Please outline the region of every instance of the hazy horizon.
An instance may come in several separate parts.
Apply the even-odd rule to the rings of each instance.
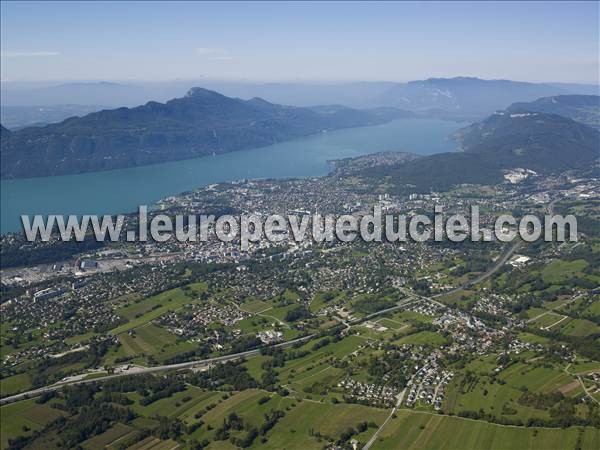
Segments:
[[[398,84],[434,79],[475,78],[486,81],[508,81],[538,84],[555,84],[578,85],[600,86],[600,80],[593,82],[572,82],[561,80],[553,80],[543,81],[519,79],[497,78],[486,78],[467,74],[463,75],[443,76],[427,76],[417,79],[396,80],[384,79],[316,79],[309,78],[303,79],[256,79],[208,77],[204,78],[168,78],[151,80],[140,78],[61,79],[49,80],[43,79],[21,80],[0,80],[3,85],[21,85],[31,87],[35,86],[40,87],[53,87],[72,84],[90,85],[105,84],[133,84],[150,84],[205,82],[236,83],[252,85],[273,84],[323,85],[321,86],[368,83]],[[198,87],[202,87],[200,83]]]
[[[164,82],[213,80],[251,83],[274,82],[326,83],[363,81],[402,82],[431,78],[463,76],[533,82],[599,84],[598,2],[507,2],[305,3],[197,3],[127,2],[118,3],[36,2],[1,2],[1,79],[3,83],[33,82],[56,83],[79,81]]]

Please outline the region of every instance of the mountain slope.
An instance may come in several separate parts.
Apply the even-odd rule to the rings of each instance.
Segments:
[[[5,126],[0,125],[0,138],[7,138],[12,135],[11,131],[4,127]]]
[[[600,129],[600,96],[594,95],[559,95],[561,96],[545,97],[527,103],[523,102],[513,103],[508,109],[508,111],[519,111],[524,110],[534,112],[540,112],[560,115],[599,129]]]
[[[482,153],[506,165],[514,165],[538,171],[558,171],[585,166],[599,156],[599,132],[591,127],[558,115],[516,110],[496,113],[479,123],[467,127],[459,132],[462,149],[469,153]]]
[[[395,190],[406,190],[419,191],[442,190],[461,183],[484,184],[493,184],[502,182],[506,171],[518,168],[529,169],[539,173],[557,173],[571,169],[582,169],[592,166],[600,156],[600,132],[593,128],[558,115],[522,111],[516,112],[497,112],[483,121],[462,129],[458,136],[462,144],[463,152],[439,154],[421,158],[402,164],[386,167],[365,170],[362,175],[372,180],[385,179],[387,183],[393,183]]]
[[[339,106],[312,108],[301,108],[276,105],[260,99],[244,100],[230,98],[202,88],[194,88],[184,97],[171,100],[165,103],[150,102],[142,106],[101,111],[43,127],[29,127],[3,136],[1,144],[1,178],[12,178],[57,175],[137,166],[259,147],[327,130],[383,123],[397,117],[404,117],[408,114],[399,110],[381,109],[361,111]]]

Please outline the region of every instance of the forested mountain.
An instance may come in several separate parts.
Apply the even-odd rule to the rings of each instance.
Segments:
[[[600,96],[594,95],[559,95],[561,96],[546,97],[538,99],[532,102],[520,102],[512,104],[507,110],[514,111],[525,110],[535,112],[540,112],[560,115],[599,129],[600,129]]]
[[[186,96],[163,103],[151,102],[139,107],[105,110],[42,127],[30,127],[7,134],[3,131],[1,146],[1,178],[15,178],[69,174],[129,167],[241,150],[263,146],[328,130],[377,124],[401,117],[409,117],[411,113],[390,108],[363,110],[357,110],[339,106],[305,108],[277,105],[258,98],[247,100],[227,97],[216,92],[194,87]]]
[[[464,183],[483,184],[501,183],[507,170],[520,168],[532,170],[538,173],[557,173],[565,170],[587,168],[596,163],[600,155],[600,131],[568,118],[557,115],[519,110],[498,112],[481,122],[469,126],[461,130],[456,137],[461,143],[463,152],[437,154],[394,165],[367,169],[361,174],[372,179],[384,179],[392,182],[396,190],[409,189],[420,191],[437,190]]]

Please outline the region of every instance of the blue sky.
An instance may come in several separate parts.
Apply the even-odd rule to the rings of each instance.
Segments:
[[[401,81],[438,76],[473,76],[534,81],[555,81],[597,83],[599,75],[599,2],[549,2],[309,3],[257,3],[63,2],[1,2],[1,79],[7,81],[46,80],[154,80],[195,79],[202,77],[250,80],[378,80]]]

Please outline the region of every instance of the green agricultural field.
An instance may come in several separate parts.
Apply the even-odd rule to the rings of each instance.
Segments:
[[[527,309],[526,314],[527,318],[531,319],[547,312],[549,311],[547,309],[534,307],[532,308]]]
[[[600,362],[587,360],[582,360],[578,359],[575,363],[570,366],[569,371],[571,373],[579,374],[583,373],[587,373],[593,371],[600,371]]]
[[[547,326],[548,331],[559,331],[573,322],[575,319],[572,318],[568,316],[563,316],[559,318],[554,322]]]
[[[249,317],[245,318],[235,323],[234,327],[239,329],[245,334],[255,334],[255,333],[273,325],[278,325],[283,327],[276,318],[267,317],[260,315],[256,315]],[[268,314],[270,310],[266,310],[264,314]]]
[[[176,343],[176,336],[170,333],[165,329],[152,324],[148,324],[135,329],[135,334],[123,333],[119,335],[119,340],[126,350],[127,355],[132,356],[137,356],[142,354],[153,355],[163,348]]]
[[[315,352],[313,349],[313,354],[330,354],[339,358],[343,358],[365,344],[364,340],[357,336],[349,335],[336,342],[331,342]],[[321,341],[311,340],[299,348],[302,349],[312,349],[316,342],[320,342]]]
[[[93,330],[88,332],[80,335],[72,336],[66,339],[65,342],[70,345],[77,344],[82,342],[87,341],[91,338],[97,334]]]
[[[380,325],[390,329],[393,331],[398,331],[404,329],[405,329],[410,326],[409,324],[401,322],[397,320],[383,317],[385,318],[383,318],[376,321],[379,325]]]
[[[600,326],[596,325],[595,323],[585,319],[574,319],[560,328],[560,333],[567,335],[574,336],[588,336],[592,334],[600,333]]]
[[[463,291],[454,292],[450,294],[444,295],[437,298],[440,302],[447,304],[454,305],[460,305],[464,306],[473,301],[474,301],[473,296],[476,292],[469,290],[461,290]]]
[[[241,306],[242,309],[251,313],[256,313],[269,308],[273,306],[272,304],[258,299],[247,299]]]
[[[550,393],[566,387],[574,381],[574,377],[570,376],[560,368],[549,368],[520,362],[512,365],[500,372],[498,376],[503,382],[495,382],[490,376],[495,370],[496,364],[491,355],[482,359],[474,360],[458,373],[448,386],[446,398],[443,405],[443,410],[447,413],[458,414],[462,411],[477,411],[481,410],[498,418],[525,421],[530,418],[549,419],[548,411],[521,405],[518,401],[522,394],[523,387],[532,392]],[[476,373],[474,380],[467,383],[466,371]]]
[[[198,405],[202,403],[207,402],[215,396],[215,393],[206,391],[202,389],[192,386],[188,386],[185,390],[174,394],[170,397],[161,399],[145,406],[139,404],[140,395],[137,393],[129,393],[128,397],[132,399],[135,403],[130,407],[138,414],[145,417],[151,417],[157,414],[170,417],[189,417],[188,411],[198,410],[201,409]]]
[[[567,296],[566,296],[553,301],[547,301],[543,303],[543,307],[548,310],[553,309],[559,309],[559,310],[564,307],[564,306],[573,302],[573,299]]]
[[[173,450],[179,448],[180,446],[178,443],[172,440],[162,440],[155,437],[150,436],[139,442],[128,448],[128,450]]]
[[[518,388],[507,384],[490,383],[488,377],[479,377],[476,384],[461,388],[464,379],[459,375],[448,385],[446,398],[443,405],[444,412],[448,414],[458,414],[462,411],[479,411],[480,409],[499,418],[505,418],[515,420],[519,419],[524,421],[530,418],[549,418],[548,412],[520,405],[518,400],[522,393]]]
[[[248,369],[248,372],[254,379],[259,380],[261,379],[262,375],[265,371],[262,367],[262,364],[266,361],[272,359],[271,357],[262,355],[258,355],[248,359],[248,360],[242,365]]]
[[[17,374],[4,378],[0,380],[0,391],[2,396],[5,396],[28,390],[31,386],[31,382],[30,377],[26,374]]]
[[[482,356],[469,362],[464,368],[465,371],[469,370],[479,375],[490,375],[495,372],[495,370],[498,366],[498,359],[497,355],[491,354],[490,355]]]
[[[266,318],[274,318],[282,322],[285,322],[285,317],[288,311],[292,310],[298,307],[298,303],[293,303],[288,305],[280,307],[274,307],[270,309],[263,311],[260,315]]]
[[[206,292],[208,286],[207,283],[203,282],[195,282],[197,283],[192,283],[182,288],[188,295],[193,296],[199,296]]]
[[[298,301],[300,297],[299,296],[297,293],[289,289],[286,289],[283,294],[283,298],[286,300],[296,302]]]
[[[192,395],[193,399],[185,403],[185,407],[180,407],[173,413],[172,417],[176,417],[183,421],[184,423],[189,424],[196,422],[197,420],[194,416],[209,405],[218,403],[224,394],[221,392],[209,391],[205,391],[201,393],[197,393],[197,388],[193,388],[194,394]]]
[[[517,388],[526,387],[531,391],[548,393],[556,390],[562,386],[572,381],[572,377],[567,374],[562,370],[558,368],[553,369],[545,367],[531,365],[523,363],[516,363],[501,372],[499,376],[509,384]]]
[[[3,449],[8,448],[8,439],[20,436],[30,436],[34,431],[42,429],[46,424],[59,417],[67,414],[60,410],[52,408],[49,404],[37,404],[34,399],[30,399],[0,407],[1,443]]]
[[[393,314],[391,317],[392,319],[402,321],[409,321],[413,320],[414,321],[426,323],[430,323],[434,321],[436,317],[422,314],[417,312],[411,311],[404,311],[402,312]]]
[[[278,371],[279,377],[284,383],[288,380],[293,381],[300,378],[304,372],[312,371],[317,365],[322,369],[330,365],[329,360],[331,357],[342,358],[346,357],[366,343],[364,340],[357,336],[348,336],[337,342],[331,343],[322,347],[317,350],[311,350],[317,341],[312,341],[299,348],[299,350],[310,350],[309,354],[300,358],[287,361],[284,367]]]
[[[447,343],[447,339],[438,333],[429,331],[422,331],[417,333],[408,335],[397,340],[393,344],[400,345],[406,344],[413,345],[429,345],[438,346]]]
[[[536,326],[540,328],[551,327],[555,326],[557,327],[572,319],[566,316],[556,313],[552,312],[548,312],[548,313],[541,316],[534,320],[532,323]],[[559,324],[558,322],[562,320]]]
[[[81,443],[81,447],[86,450],[101,450],[121,439],[126,439],[134,435],[139,432],[126,424],[116,423],[116,424],[104,432],[89,439]]]
[[[128,322],[112,330],[110,334],[117,335],[127,331],[144,325],[168,312],[176,310],[187,304],[192,303],[196,301],[196,294],[200,288],[198,285],[195,289],[191,289],[184,291],[185,288],[178,288],[163,292],[151,297],[145,298],[138,303],[134,303],[128,306],[116,310],[117,314],[128,319]]]
[[[157,361],[161,362],[173,357],[178,354],[192,350],[197,347],[197,344],[179,339],[174,335],[162,327],[152,324],[147,324],[135,329],[135,334],[130,334],[127,332],[119,335],[119,340],[126,356],[153,356]]]
[[[138,293],[130,293],[118,297],[112,300],[112,303],[115,307],[119,307],[123,308],[138,302],[144,299],[142,295]]]
[[[321,448],[318,438],[310,434],[320,433],[336,439],[350,427],[355,427],[362,421],[373,421],[378,424],[382,424],[390,411],[360,405],[323,403],[307,400],[297,400],[292,397],[283,397],[258,390],[248,390],[236,394],[220,403],[203,416],[202,420],[214,428],[219,427],[230,413],[234,412],[243,419],[245,423],[257,426],[262,423],[264,414],[275,409],[283,411],[285,415],[267,434],[267,442],[261,443],[258,438],[251,448],[286,450]],[[194,438],[201,439],[213,437],[214,430],[209,431],[205,425],[193,434]],[[211,444],[210,448],[236,448],[226,441],[218,441]],[[376,429],[370,428],[359,437],[365,443]],[[258,400],[267,396],[272,398],[261,405]]]
[[[332,390],[344,376],[344,371],[333,367],[329,365],[319,365],[310,370],[305,371],[299,376],[294,378],[293,382],[287,385],[286,388],[291,390],[295,393],[318,400],[327,398],[331,396]]]
[[[397,334],[393,329],[389,329],[382,331],[373,327],[368,327],[365,322],[364,324],[357,326],[353,328],[359,336],[366,339],[383,340],[388,341],[392,339],[395,334]],[[404,330],[408,332],[408,329]]]
[[[521,450],[525,448],[535,450],[562,450],[575,448],[579,433],[579,428],[557,429],[515,427],[504,426],[455,417],[442,416],[435,414],[402,410],[382,431],[372,448],[376,450],[439,450]],[[600,444],[600,429],[587,428],[583,431],[580,449],[585,450],[597,449]]]
[[[263,414],[273,409],[284,409],[292,404],[295,400],[289,397],[283,397],[258,389],[249,389],[235,394],[219,403],[202,417],[205,422],[217,426],[221,424],[223,418],[233,412],[244,417],[245,421],[254,425],[259,425],[263,418]],[[265,403],[259,404],[258,400],[265,397],[272,397]]]
[[[582,271],[587,267],[588,263],[582,259],[571,261],[563,261],[561,260],[553,261],[544,267],[541,272],[543,280],[548,283],[559,283],[574,277],[582,275]]]
[[[269,412],[274,409],[283,410],[288,410],[295,401],[292,397],[283,397],[263,391],[255,389],[251,389],[236,393],[227,398],[222,398],[223,392],[211,402],[214,406],[200,418],[207,424],[195,431],[191,436],[199,440],[206,439],[210,439],[215,435],[215,430],[223,424],[223,420],[229,416],[229,414],[234,413],[243,418],[245,424],[256,426],[260,426],[264,418],[264,414]],[[227,441],[221,442],[217,441],[210,446],[212,448],[236,448]],[[259,399],[271,397],[268,401],[259,403]],[[236,432],[232,434],[240,435],[244,432]]]
[[[117,346],[112,346],[109,350],[103,357],[102,361],[102,365],[107,365],[111,366],[116,364],[116,360],[122,361],[129,356],[126,351],[125,347],[122,344]]]
[[[371,421],[380,426],[389,414],[389,410],[367,407],[362,405],[321,403],[304,400],[291,409],[268,434],[268,441],[260,445],[255,444],[253,448],[270,449],[302,450],[314,448],[322,448],[323,444],[314,434],[318,433],[336,439],[350,427],[356,428],[358,424],[364,421]],[[362,442],[367,442],[374,432],[375,428],[370,428],[359,436]]]
[[[594,316],[600,316],[600,299],[597,299],[591,303],[585,310],[585,313]]]
[[[545,344],[549,342],[550,341],[549,339],[542,336],[538,336],[534,334],[525,332],[521,332],[520,334],[519,332],[519,337],[522,341],[531,343],[536,344]]]
[[[158,420],[141,416],[136,418],[130,424],[139,429],[146,429],[151,430],[156,428],[160,425]]]
[[[315,294],[310,303],[309,308],[311,312],[316,312],[328,305],[336,304],[337,303],[345,298],[345,294],[335,291],[330,291],[328,292],[319,292]]]

